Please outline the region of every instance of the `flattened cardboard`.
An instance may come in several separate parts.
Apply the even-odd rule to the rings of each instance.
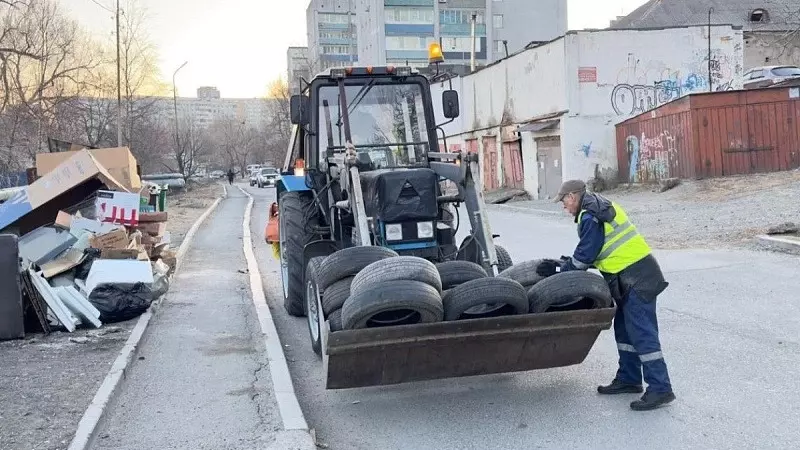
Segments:
[[[70,229],[71,227],[73,216],[63,211],[59,211],[56,217],[55,224],[58,227],[65,229]]]
[[[107,169],[109,173],[130,191],[139,189],[143,186],[137,171],[137,161],[130,151],[128,147],[93,149],[88,151],[100,164]],[[75,155],[78,151],[66,151],[68,152],[48,153],[41,153],[36,155],[36,169],[39,176],[43,176],[53,171],[61,164],[68,159]]]
[[[144,234],[148,234],[151,236],[162,236],[166,233],[167,229],[167,222],[141,222],[135,227],[139,230]]]
[[[168,215],[166,211],[160,212],[141,212],[139,220],[141,222],[168,222]]]
[[[77,266],[84,260],[85,256],[84,252],[82,250],[71,248],[57,258],[49,262],[42,265],[41,268],[44,278],[49,279],[68,271]]]
[[[119,229],[102,235],[96,236],[90,240],[90,244],[94,248],[102,250],[123,249],[127,248],[129,244],[127,233],[124,229]]]

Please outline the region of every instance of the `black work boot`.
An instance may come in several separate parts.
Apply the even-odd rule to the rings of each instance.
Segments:
[[[646,392],[640,400],[635,401],[630,404],[631,409],[638,411],[646,411],[655,409],[674,401],[676,398],[673,392],[663,393]]]
[[[642,393],[643,389],[642,385],[638,384],[628,384],[621,381],[615,378],[610,385],[604,386],[598,386],[597,390],[601,394],[605,395],[628,394]]]

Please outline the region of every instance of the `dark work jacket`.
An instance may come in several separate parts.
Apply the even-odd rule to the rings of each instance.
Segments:
[[[601,273],[606,280],[617,303],[621,305],[631,289],[635,290],[639,297],[646,301],[654,301],[668,286],[663,273],[656,259],[652,253],[641,260],[628,267],[618,274]],[[597,226],[603,229],[604,223],[612,221],[616,217],[616,212],[613,207],[611,201],[596,193],[585,193],[581,200],[581,210],[584,210],[599,222]],[[597,248],[596,244],[588,242],[579,242],[578,251],[582,248]],[[588,240],[591,233],[581,233]],[[592,226],[589,221],[586,226]],[[596,249],[599,254],[600,249]]]

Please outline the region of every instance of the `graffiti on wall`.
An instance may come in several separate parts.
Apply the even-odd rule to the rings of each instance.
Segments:
[[[654,136],[648,137],[643,132],[641,137],[629,136],[626,140],[626,147],[628,155],[629,169],[629,182],[636,182],[669,178],[672,165],[677,157],[676,137],[666,130]]]
[[[710,53],[711,62],[709,65],[709,53],[698,51],[686,67],[676,70],[659,61],[649,61],[643,64],[633,53],[629,54],[626,67],[619,71],[611,96],[611,106],[617,115],[626,116],[636,115],[650,110],[694,92],[708,92],[710,80],[714,91],[731,90],[735,88],[735,80],[741,77],[741,64],[736,62],[731,56],[717,49]]]

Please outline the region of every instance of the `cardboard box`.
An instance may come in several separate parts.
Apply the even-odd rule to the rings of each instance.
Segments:
[[[167,222],[140,222],[135,228],[143,233],[143,234],[153,236],[163,236],[167,231]]]
[[[126,230],[120,229],[102,235],[96,236],[90,240],[90,244],[94,248],[102,250],[121,249],[126,249],[130,244]]]
[[[168,222],[168,216],[166,211],[162,212],[144,212],[140,213],[139,222]]]
[[[0,206],[0,230],[13,226],[18,227],[20,232],[24,234],[52,222],[54,217],[59,210],[83,200],[94,188],[88,181],[93,180],[98,180],[109,189],[126,191],[126,188],[111,176],[106,169],[97,162],[87,150],[82,150],[42,177],[16,194]]]
[[[143,185],[137,171],[137,161],[127,147],[114,148],[94,149],[88,151],[113,177],[125,186],[127,190],[132,191],[140,189]],[[79,152],[73,151],[68,152],[48,153],[41,153],[36,155],[36,169],[39,176],[43,176],[53,171],[61,164]]]
[[[96,208],[96,219],[105,223],[114,223],[129,226],[136,226],[139,222],[139,195],[134,193],[101,190],[97,191]]]
[[[72,223],[73,217],[69,214],[63,211],[59,211],[56,217],[55,224],[58,227],[66,229],[70,229]]]

